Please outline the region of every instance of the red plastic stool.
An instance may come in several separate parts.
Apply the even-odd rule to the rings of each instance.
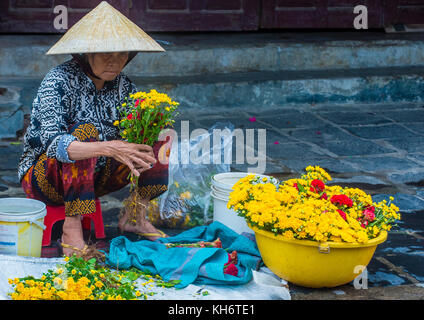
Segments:
[[[43,233],[42,246],[49,246],[51,243],[51,233],[53,225],[57,222],[65,219],[65,206],[46,206],[47,213],[44,219],[44,223],[46,227]],[[94,223],[95,231],[95,235],[97,239],[105,238],[104,226],[103,221],[100,200],[96,199],[95,201],[96,209],[95,213],[83,215],[82,224],[83,229],[91,231],[91,221],[95,222]]]

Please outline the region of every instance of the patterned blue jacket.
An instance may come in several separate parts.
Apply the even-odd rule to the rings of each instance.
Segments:
[[[68,133],[69,127],[78,122],[90,122],[99,130],[99,141],[121,139],[117,128],[112,125],[115,120],[121,120],[116,107],[124,102],[125,97],[137,91],[136,87],[127,76],[121,73],[112,81],[107,81],[101,90],[97,90],[93,82],[83,71],[79,64],[74,60],[69,60],[49,71],[41,83],[32,107],[31,120],[24,137],[24,149],[18,167],[18,174],[20,181],[42,153],[46,152],[47,157],[56,159],[62,162],[74,162],[68,158],[67,148],[76,138]],[[100,157],[97,162],[96,169],[100,169],[105,163],[105,157]]]

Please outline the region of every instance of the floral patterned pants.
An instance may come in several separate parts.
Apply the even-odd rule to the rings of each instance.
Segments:
[[[22,180],[22,188],[29,198],[39,200],[48,205],[54,206],[65,205],[65,216],[71,216],[89,214],[95,212],[95,199],[124,187],[130,182],[127,178],[130,172],[128,167],[112,158],[106,158],[106,165],[100,171],[95,172],[97,158],[78,160],[73,163],[64,163],[52,158],[48,158],[44,152],[25,175]],[[143,172],[139,178],[138,191],[143,198],[151,200],[167,190],[168,180],[168,165],[157,161],[153,168]],[[98,141],[98,132],[94,125],[87,123],[78,123],[71,127],[69,132],[82,142]],[[159,141],[152,147],[156,158],[166,148],[160,148],[167,142]]]

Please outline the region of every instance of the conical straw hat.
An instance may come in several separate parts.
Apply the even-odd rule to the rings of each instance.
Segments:
[[[160,45],[135,24],[105,1],[102,1],[98,6],[88,13],[67,31],[57,43],[46,53],[48,55],[105,52],[142,51],[165,51]]]

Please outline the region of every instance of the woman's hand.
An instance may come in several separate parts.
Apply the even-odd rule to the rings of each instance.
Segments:
[[[125,141],[117,140],[113,140],[111,141],[105,141],[105,156],[111,157],[120,162],[127,165],[134,175],[139,176],[141,172],[145,171],[151,168],[156,162],[152,147],[147,145],[131,143]]]

